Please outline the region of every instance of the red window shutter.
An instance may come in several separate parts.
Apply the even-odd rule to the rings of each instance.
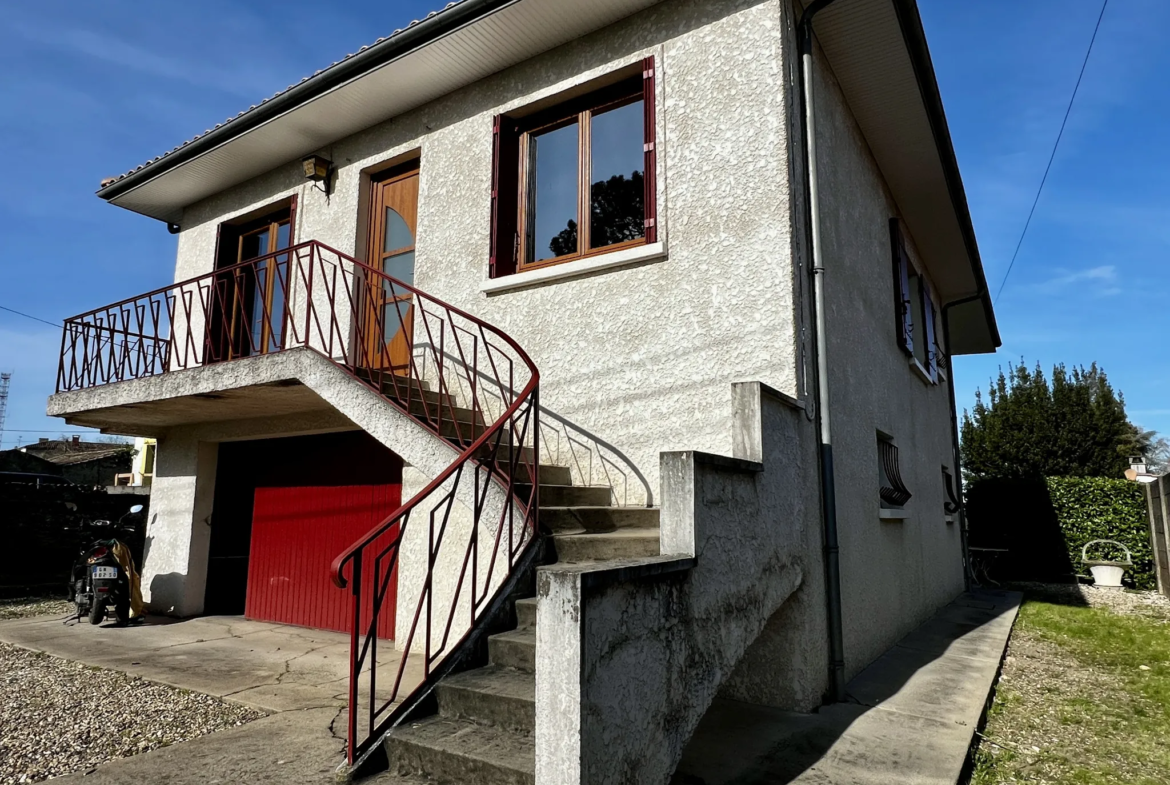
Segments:
[[[644,190],[645,238],[647,243],[657,243],[656,134],[655,90],[656,78],[654,57],[644,58],[643,65],[644,146]]]
[[[897,217],[891,218],[890,225],[895,297],[895,324],[899,347],[908,355],[913,355],[913,333],[909,278],[909,262]]]
[[[515,273],[517,268],[517,219],[518,205],[519,131],[514,121],[503,115],[497,115],[493,122],[493,161],[491,195],[491,244],[489,262],[489,274],[492,279]]]
[[[298,202],[298,195],[294,194],[290,197],[289,216],[289,239],[288,243],[290,247],[296,244],[296,233],[297,223],[296,225]]]
[[[931,288],[924,277],[920,277],[924,318],[925,322],[923,334],[926,344],[925,349],[926,367],[932,382],[938,382],[938,361],[935,328],[935,312],[931,294]]]

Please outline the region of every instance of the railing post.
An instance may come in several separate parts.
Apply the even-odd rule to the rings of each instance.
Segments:
[[[360,549],[354,556],[351,569],[352,624],[351,631],[347,750],[348,763],[353,764],[356,753],[358,705],[358,689],[360,672],[360,665],[358,661],[360,648],[359,642],[361,617],[362,555]],[[376,668],[376,662],[371,662],[371,668]]]

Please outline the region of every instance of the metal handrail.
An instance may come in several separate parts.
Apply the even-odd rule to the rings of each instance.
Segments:
[[[437,477],[333,560],[331,580],[351,593],[349,724],[347,755],[351,763],[369,751],[387,729],[399,721],[418,695],[428,692],[445,662],[463,649],[535,542],[539,459],[539,372],[529,356],[510,336],[474,316],[321,243],[309,241],[72,317],[65,322],[56,390],[63,392],[304,347],[325,357],[450,445],[457,455]],[[389,589],[396,576],[408,531],[425,536],[425,574],[416,589],[418,597],[390,690],[378,693],[378,639],[391,636]],[[411,662],[421,666],[421,680],[412,684],[406,673]],[[409,521],[430,518],[425,533]],[[458,525],[460,505],[471,525]],[[364,735],[358,732],[362,713],[367,719]]]

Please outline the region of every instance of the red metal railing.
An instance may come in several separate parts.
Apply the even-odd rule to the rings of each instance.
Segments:
[[[539,372],[522,348],[498,328],[314,240],[68,319],[64,327],[57,390],[64,392],[302,347],[319,352],[447,443],[458,455],[418,493],[338,557],[332,565],[333,582],[352,593],[348,744],[350,763],[367,752],[434,682],[453,654],[466,647],[536,539]],[[387,628],[388,604],[392,599],[408,612],[397,634]],[[396,648],[379,660],[379,638],[395,637]],[[392,666],[392,677],[379,684],[379,664]]]

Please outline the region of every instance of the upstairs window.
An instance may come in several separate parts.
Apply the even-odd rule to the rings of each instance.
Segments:
[[[943,354],[937,342],[936,313],[931,286],[909,258],[900,224],[897,218],[891,218],[890,224],[895,290],[895,330],[900,348],[917,363],[931,383],[937,383],[939,378],[938,371],[942,362]]]
[[[649,57],[638,70],[594,91],[518,117],[501,115],[495,119],[491,272],[493,278],[657,241],[655,218],[654,61]]]

